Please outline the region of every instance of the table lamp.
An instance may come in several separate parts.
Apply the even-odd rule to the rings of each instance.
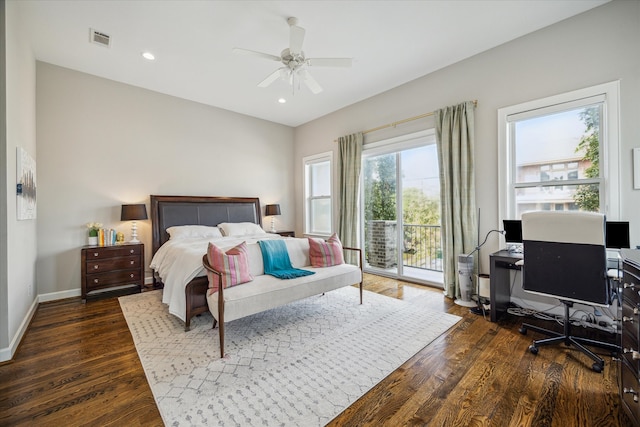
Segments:
[[[148,219],[147,212],[145,204],[123,204],[121,211],[121,221],[132,221],[132,230],[130,243],[141,243],[138,239],[137,232],[137,227],[136,220],[144,220]]]
[[[265,210],[265,216],[271,216],[271,232],[274,233],[276,232],[274,221],[274,216],[279,215],[281,215],[280,207],[279,204],[269,204],[271,205],[266,205]]]

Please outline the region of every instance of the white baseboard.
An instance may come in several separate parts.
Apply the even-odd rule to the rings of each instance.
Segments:
[[[32,318],[36,311],[39,302],[39,298],[35,298],[21,324],[8,347],[0,349],[0,362],[11,360],[17,349],[17,348],[26,332]]]
[[[39,294],[34,300],[19,328],[8,347],[0,348],[0,362],[11,360],[17,348],[23,337],[32,318],[35,313],[39,303],[59,300],[81,296],[81,289],[75,289],[50,293],[44,294]],[[145,278],[145,284],[149,284],[153,283],[153,277],[147,276]]]
[[[72,290],[62,291],[49,293],[45,294],[38,294],[38,303],[53,301],[70,298],[81,296],[81,289],[74,289]]]

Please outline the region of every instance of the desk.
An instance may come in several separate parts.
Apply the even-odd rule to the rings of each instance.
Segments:
[[[506,312],[510,303],[511,280],[510,275],[510,270],[521,270],[515,263],[523,258],[523,254],[502,250],[497,252],[490,254],[490,321],[496,322],[499,316]]]
[[[506,250],[501,250],[490,255],[490,318],[492,322],[496,322],[501,315],[509,308],[510,302],[512,281],[510,275],[510,270],[521,270],[520,266],[515,265],[516,262],[523,259],[523,254]],[[618,260],[614,259],[612,255],[607,252],[608,256],[608,268],[621,268],[618,264]],[[621,260],[620,256],[615,252],[614,254]]]

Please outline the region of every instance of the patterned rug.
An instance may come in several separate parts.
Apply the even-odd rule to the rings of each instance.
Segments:
[[[191,331],[185,333],[182,322],[173,316],[161,302],[161,290],[122,297],[119,300],[147,377],[165,424],[171,426],[323,426],[412,356],[460,320],[457,316],[422,309],[421,296],[407,302],[364,291],[364,305],[358,304],[358,288],[347,287],[228,323],[225,344],[227,357],[219,359],[218,329],[211,330],[212,318],[209,313],[193,319]]]

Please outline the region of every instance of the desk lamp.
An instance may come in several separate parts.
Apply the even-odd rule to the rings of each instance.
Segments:
[[[271,216],[271,232],[274,233],[276,232],[274,221],[274,216],[279,215],[281,215],[280,207],[279,204],[269,204],[271,205],[266,205],[265,210],[265,216]]]
[[[121,211],[121,221],[132,221],[132,227],[131,238],[130,243],[140,243],[140,240],[138,240],[137,231],[137,227],[136,220],[144,220],[148,219],[147,212],[145,204],[123,204]]]

